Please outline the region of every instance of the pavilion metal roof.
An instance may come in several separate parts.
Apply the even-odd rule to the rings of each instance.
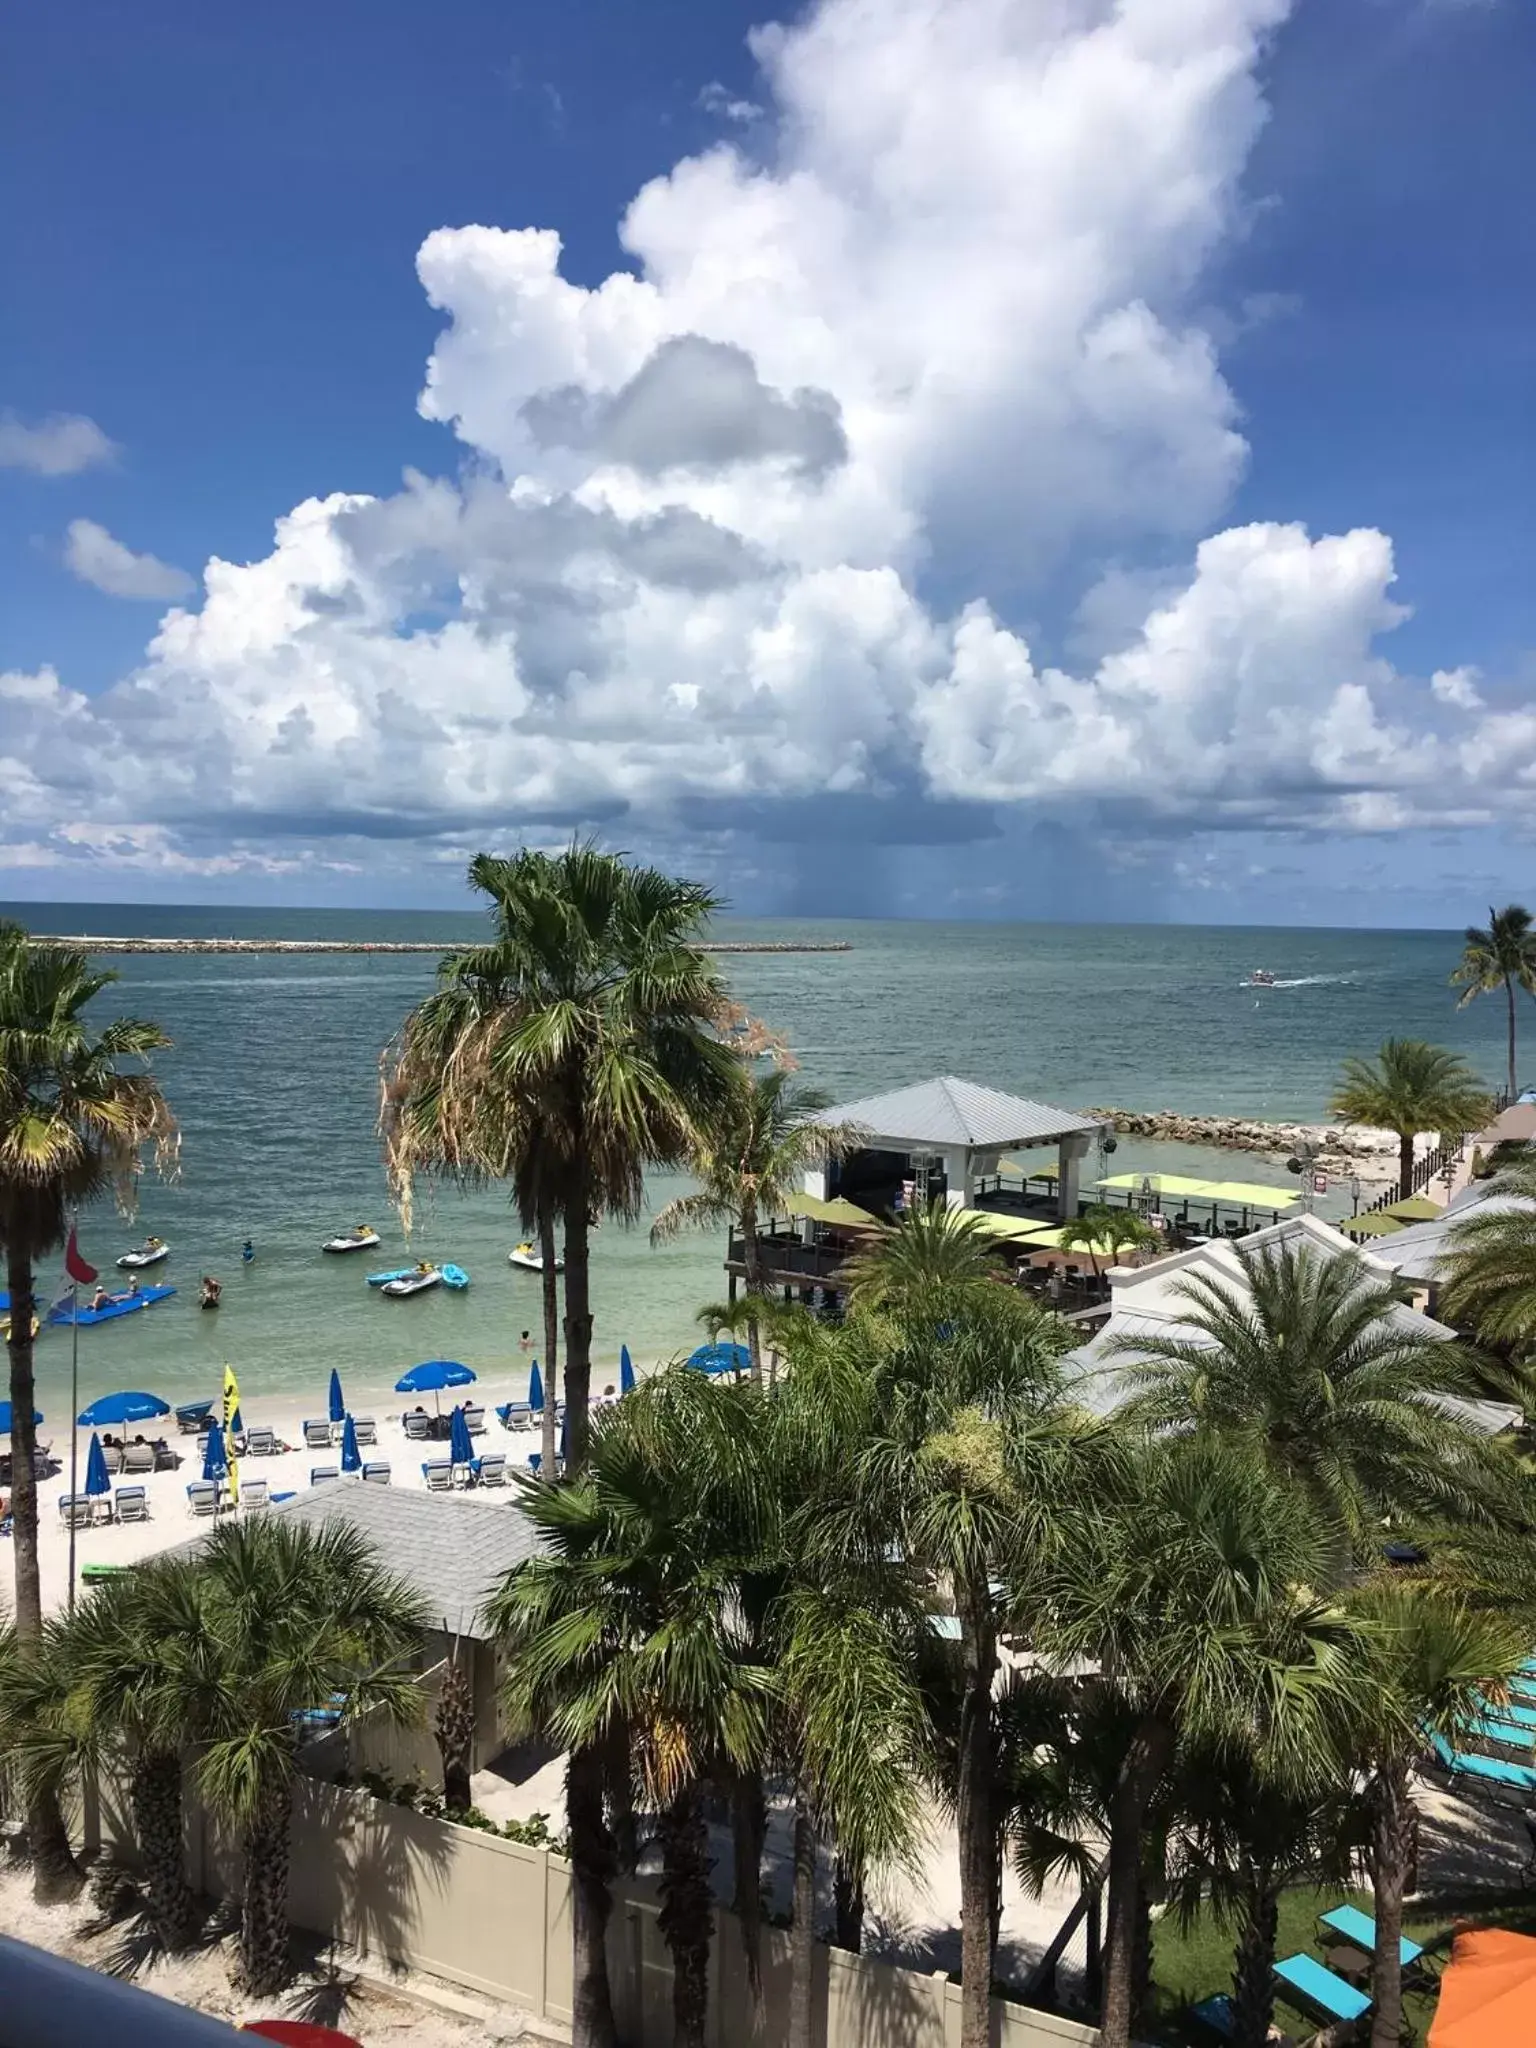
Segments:
[[[864,1127],[872,1140],[941,1148],[986,1149],[1051,1142],[1064,1136],[1098,1131],[1099,1122],[1078,1112],[1019,1097],[952,1076],[941,1077],[822,1110],[816,1120],[826,1125],[855,1124]]]

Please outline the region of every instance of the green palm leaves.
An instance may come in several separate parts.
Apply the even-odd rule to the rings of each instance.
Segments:
[[[1333,1115],[1397,1133],[1400,1141],[1399,1192],[1404,1199],[1413,1193],[1414,1139],[1421,1131],[1457,1135],[1479,1128],[1490,1109],[1487,1091],[1457,1054],[1421,1041],[1392,1038],[1384,1042],[1375,1061],[1349,1058],[1329,1106]]]
[[[1507,1009],[1507,1089],[1512,1098],[1518,1091],[1516,1052],[1516,988],[1536,996],[1536,933],[1531,914],[1523,906],[1511,905],[1500,911],[1490,907],[1488,928],[1467,927],[1462,958],[1450,976],[1451,985],[1462,987],[1461,1007],[1482,995],[1504,990]]]

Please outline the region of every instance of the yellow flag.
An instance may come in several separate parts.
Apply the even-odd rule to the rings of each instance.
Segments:
[[[232,1422],[239,1409],[240,1396],[237,1378],[231,1366],[226,1363],[224,1370],[222,1402],[222,1418],[226,1441],[225,1445],[228,1468],[228,1481],[231,1501],[237,1503],[239,1490],[238,1463],[230,1431]]]

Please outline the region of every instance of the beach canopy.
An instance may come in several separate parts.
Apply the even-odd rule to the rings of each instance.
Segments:
[[[344,1420],[340,1454],[340,1469],[345,1472],[360,1471],[362,1463],[354,1418],[348,1413]]]
[[[803,1193],[790,1197],[786,1205],[789,1216],[808,1218],[828,1226],[850,1228],[874,1228],[877,1220],[870,1212],[843,1198],[826,1199]]]
[[[330,1376],[328,1398],[329,1403],[328,1418],[332,1423],[338,1423],[343,1421],[347,1414],[338,1370],[333,1366]]]
[[[105,1454],[98,1435],[93,1432],[87,1456],[84,1486],[85,1493],[89,1496],[105,1496],[111,1492],[111,1478],[107,1465]]]
[[[472,1462],[474,1454],[472,1441],[462,1405],[456,1405],[452,1411],[450,1426],[450,1456],[454,1465],[468,1465]]]
[[[1292,1206],[1299,1199],[1295,1189],[1243,1182],[1216,1182],[1174,1174],[1127,1172],[1099,1179],[1095,1184],[1101,1188],[1136,1192],[1146,1186],[1159,1195],[1255,1208],[1278,1209]]]
[[[166,1415],[170,1412],[170,1404],[152,1394],[139,1391],[121,1391],[104,1396],[81,1411],[77,1417],[79,1427],[95,1429],[145,1420]]]
[[[529,1408],[536,1412],[542,1411],[545,1401],[543,1382],[538,1360],[534,1359],[531,1366],[529,1388]]]
[[[222,1426],[215,1423],[210,1430],[206,1447],[202,1477],[204,1481],[217,1482],[225,1478],[229,1469]]]
[[[1477,1928],[1456,1935],[1450,1961],[1441,1975],[1437,2009],[1428,2034],[1429,2048],[1525,2048],[1536,2036],[1536,1938],[1496,1928]]]
[[[1055,1180],[1059,1178],[1059,1164],[1054,1160],[1037,1162],[1016,1158],[1005,1158],[1000,1163],[1001,1168],[1026,1179]]]
[[[412,1367],[396,1382],[395,1391],[402,1393],[416,1393],[439,1390],[473,1383],[477,1376],[473,1370],[456,1361],[438,1360],[425,1362]]]
[[[12,1408],[10,1400],[0,1400],[0,1435],[11,1435],[13,1425]],[[44,1419],[42,1411],[33,1410],[34,1426],[42,1423]]]
[[[717,1375],[750,1370],[750,1354],[746,1346],[732,1342],[718,1342],[697,1348],[686,1361],[687,1366],[711,1375]]]
[[[991,1211],[962,1208],[956,1212],[962,1221],[974,1227],[978,1234],[1002,1240],[1039,1241],[1042,1232],[1048,1237],[1053,1227],[1040,1221]]]
[[[1409,1222],[1433,1221],[1445,1213],[1441,1207],[1423,1195],[1415,1195],[1390,1204],[1381,1213]]]
[[[636,1383],[634,1369],[628,1348],[625,1344],[621,1347],[620,1368],[620,1387],[621,1395],[627,1394],[633,1391]]]
[[[1353,1237],[1372,1237],[1389,1236],[1405,1227],[1402,1220],[1386,1212],[1367,1212],[1348,1218],[1339,1219],[1336,1226],[1341,1232]]]

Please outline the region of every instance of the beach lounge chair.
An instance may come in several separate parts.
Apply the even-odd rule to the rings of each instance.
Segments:
[[[421,1468],[427,1490],[435,1492],[449,1491],[452,1484],[453,1466],[447,1461],[423,1461]]]
[[[377,1444],[377,1426],[374,1416],[354,1417],[356,1440],[359,1446],[372,1446]]]
[[[408,1440],[421,1441],[427,1440],[430,1435],[431,1418],[423,1411],[408,1411],[403,1418],[404,1434]]]
[[[1494,1705],[1485,1699],[1481,1702],[1485,1711],[1505,1721],[1530,1730],[1536,1733],[1536,1706],[1524,1704],[1518,1698],[1502,1705]]]
[[[124,1475],[137,1475],[152,1474],[157,1468],[156,1448],[151,1443],[127,1445],[124,1449],[120,1469]]]
[[[1438,1761],[1453,1777],[1462,1776],[1526,1795],[1536,1793],[1536,1769],[1469,1752],[1454,1751],[1443,1736],[1434,1731],[1430,1736],[1430,1745]]]
[[[269,1482],[265,1479],[242,1479],[239,1489],[239,1506],[245,1512],[256,1512],[266,1510],[269,1504]]]
[[[386,1485],[391,1484],[391,1466],[389,1461],[367,1461],[362,1466],[361,1477],[364,1482]]]
[[[1324,2016],[1328,2022],[1356,2020],[1368,2011],[1372,2002],[1370,1998],[1308,1954],[1298,1953],[1275,1962],[1274,1971],[1281,1994],[1303,2011]]]
[[[1355,1906],[1344,1904],[1320,1915],[1318,1924],[1369,1955],[1374,1952],[1376,1937],[1375,1920]],[[1419,1961],[1423,1954],[1422,1947],[1404,1937],[1399,1938],[1400,1963],[1405,1969]]]
[[[214,1404],[212,1399],[180,1405],[174,1410],[178,1429],[181,1433],[194,1434],[206,1431]]]
[[[115,1489],[114,1498],[116,1518],[119,1523],[146,1521],[149,1517],[147,1491],[143,1486],[121,1486]]]
[[[1492,1712],[1461,1724],[1459,1731],[1461,1739],[1489,1743],[1518,1752],[1525,1760],[1530,1760],[1536,1749],[1536,1731],[1499,1713]]]
[[[338,1466],[318,1466],[311,1468],[309,1482],[311,1487],[332,1482],[339,1481],[340,1475]]]
[[[527,1402],[508,1402],[497,1407],[495,1412],[504,1429],[508,1431],[525,1430],[532,1427],[533,1411]]]
[[[506,1457],[504,1453],[488,1453],[479,1458],[476,1479],[480,1486],[500,1487],[506,1485]]]
[[[218,1502],[218,1489],[214,1482],[200,1480],[186,1484],[186,1492],[189,1512],[197,1517],[214,1515]]]
[[[485,1410],[483,1405],[470,1406],[466,1405],[463,1410],[465,1423],[471,1436],[483,1434],[485,1430]]]
[[[89,1527],[94,1519],[94,1498],[88,1495],[65,1495],[59,1497],[59,1507],[65,1526],[78,1529]]]
[[[277,1448],[275,1431],[271,1427],[254,1426],[247,1432],[246,1445],[246,1456],[267,1456],[276,1455]]]
[[[330,1449],[333,1440],[331,1423],[327,1420],[307,1420],[303,1422],[304,1447],[312,1449]]]

